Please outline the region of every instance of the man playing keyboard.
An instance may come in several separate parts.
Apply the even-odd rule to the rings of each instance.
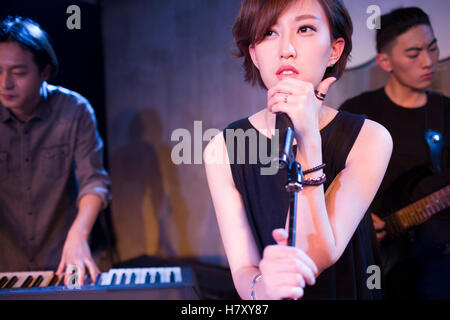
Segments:
[[[57,58],[45,32],[32,20],[19,17],[10,17],[0,22],[0,271],[55,270],[57,275],[65,274],[64,283],[68,283],[70,275],[69,269],[73,266],[78,268],[80,285],[83,284],[87,268],[90,279],[95,280],[100,271],[93,260],[88,243],[88,237],[100,210],[106,207],[110,198],[109,186],[110,181],[102,163],[103,142],[98,134],[94,112],[89,102],[77,93],[61,87],[48,84],[47,80],[56,75],[58,67]]]

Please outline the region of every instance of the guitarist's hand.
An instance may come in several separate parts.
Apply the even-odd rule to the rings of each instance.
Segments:
[[[386,231],[384,230],[385,224],[385,222],[379,217],[376,214],[372,213],[372,219],[374,223],[374,228],[376,232],[377,239],[380,244],[383,239],[384,239],[386,235]]]

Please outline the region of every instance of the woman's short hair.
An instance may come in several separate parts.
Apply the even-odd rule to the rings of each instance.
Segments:
[[[384,51],[389,51],[396,38],[410,29],[418,25],[427,25],[432,28],[428,15],[421,9],[417,7],[408,7],[404,8],[397,8],[388,13],[381,16],[381,28],[376,31],[376,40],[377,52],[380,53]]]
[[[263,87],[265,87],[258,69],[254,65],[251,58],[248,46],[257,44],[263,40],[268,30],[277,22],[278,18],[286,8],[294,2],[299,0],[243,0],[238,16],[233,27],[233,34],[237,48],[237,52],[233,53],[234,57],[239,58],[244,57],[243,65],[245,72],[245,80],[249,82],[253,85],[257,82]],[[333,76],[339,79],[345,70],[346,64],[352,49],[352,43],[351,39],[353,31],[353,25],[347,10],[341,0],[317,0],[322,7],[328,20],[331,40],[335,40],[341,37],[345,40],[345,46],[342,54],[338,62],[332,67],[327,68],[323,79]]]
[[[5,42],[16,42],[25,49],[31,52],[40,72],[48,65],[51,65],[51,77],[55,77],[58,72],[59,63],[48,36],[46,32],[35,22],[31,19],[17,16],[13,17],[10,16],[0,22],[0,43]]]

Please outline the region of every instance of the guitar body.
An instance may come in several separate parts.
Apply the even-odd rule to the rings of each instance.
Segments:
[[[382,203],[383,211],[389,213],[382,218],[386,223],[387,235],[381,245],[381,251],[384,269],[387,274],[394,266],[403,261],[419,256],[439,255],[441,251],[446,250],[445,245],[448,241],[450,229],[448,229],[450,216],[447,212],[450,201],[450,187],[445,184],[449,182],[443,176],[435,174],[426,166],[417,166],[398,177],[394,183],[383,193]],[[434,223],[426,223],[431,217]]]

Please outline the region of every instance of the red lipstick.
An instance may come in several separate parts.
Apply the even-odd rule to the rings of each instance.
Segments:
[[[276,74],[279,79],[281,79],[284,77],[294,77],[298,76],[299,72],[295,67],[288,65],[284,65],[286,66],[282,66],[277,70]]]

